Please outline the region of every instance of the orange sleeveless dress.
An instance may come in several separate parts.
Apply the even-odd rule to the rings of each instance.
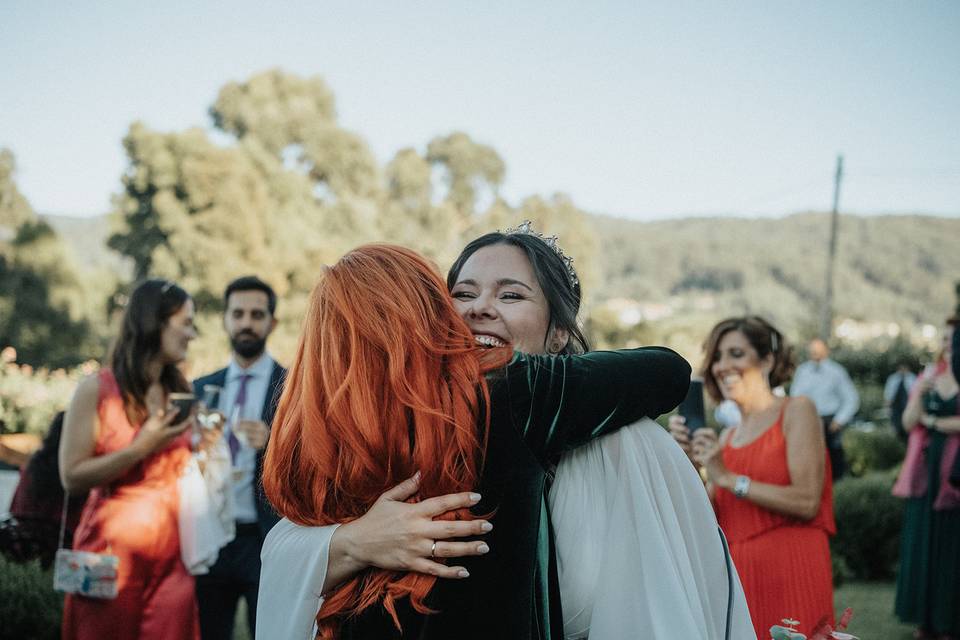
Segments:
[[[118,598],[108,600],[66,595],[62,630],[64,639],[89,640],[110,638],[118,640],[149,639],[163,640],[199,639],[199,629],[193,577],[188,573],[180,557],[178,521],[178,478],[190,455],[188,431],[164,449],[143,460],[108,486],[92,489],[74,537],[73,549],[116,554],[119,558]],[[128,447],[139,429],[127,420],[118,386],[111,370],[103,369],[99,377],[100,387],[97,408],[100,427],[94,454],[103,455]]]
[[[758,638],[770,638],[769,628],[787,618],[798,619],[800,631],[809,635],[814,626],[824,618],[834,623],[832,569],[828,538],[835,533],[830,465],[827,459],[825,481],[819,509],[813,520],[805,521],[773,512],[745,499],[738,499],[729,491],[717,487],[714,499],[718,520],[728,539],[731,555],[739,574]],[[722,460],[732,473],[749,476],[752,481],[780,485],[790,484],[785,441],[782,428],[785,401],[778,420],[755,440],[741,447],[733,447],[728,440],[722,451]]]

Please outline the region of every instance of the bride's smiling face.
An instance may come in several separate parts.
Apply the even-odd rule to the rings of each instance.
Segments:
[[[481,344],[488,346],[500,346],[511,345],[515,350],[530,354],[544,354],[554,332],[550,328],[550,307],[525,252],[514,245],[494,244],[477,250],[465,262],[451,291],[455,306]]]

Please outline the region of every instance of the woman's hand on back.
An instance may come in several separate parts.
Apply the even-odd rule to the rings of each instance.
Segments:
[[[453,510],[471,507],[480,500],[479,494],[473,493],[450,494],[412,503],[405,502],[419,491],[419,473],[382,494],[365,515],[340,527],[334,537],[340,537],[347,555],[360,565],[398,571],[413,571],[445,578],[463,578],[469,576],[463,567],[443,564],[438,559],[482,555],[489,551],[487,544],[477,540],[466,542],[456,539],[483,535],[494,528],[487,520],[456,521],[452,520],[434,520],[438,516]]]

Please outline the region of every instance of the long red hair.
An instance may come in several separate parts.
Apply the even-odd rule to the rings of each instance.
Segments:
[[[312,293],[297,354],[279,402],[263,471],[264,491],[279,513],[298,524],[315,526],[350,521],[363,515],[384,491],[420,471],[420,495],[426,497],[475,489],[479,477],[489,424],[484,409],[489,399],[484,373],[507,362],[510,350],[480,353],[470,331],[453,306],[445,285],[435,268],[416,252],[397,246],[373,243],[351,251],[325,272]],[[399,627],[394,601],[408,595],[416,611],[430,613],[424,601],[437,578],[421,574],[370,569],[352,578],[327,595],[317,618],[320,638],[335,638],[342,619],[372,606],[384,606]],[[466,509],[450,518],[474,519]]]

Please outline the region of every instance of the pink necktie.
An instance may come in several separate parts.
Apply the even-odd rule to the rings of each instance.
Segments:
[[[240,386],[237,393],[232,416],[236,416],[238,423],[242,415],[246,399],[247,384],[252,375],[245,373],[240,375]],[[228,435],[228,444],[230,451],[232,463],[235,463],[237,454],[241,446],[239,440],[234,433],[235,423],[230,425],[230,429]]]

